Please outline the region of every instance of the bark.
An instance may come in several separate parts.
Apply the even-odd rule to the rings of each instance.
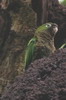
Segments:
[[[63,50],[59,50],[47,58],[44,58],[37,60],[29,66],[30,68],[23,74],[17,77],[12,84],[8,85],[7,86],[1,98],[1,100],[18,100],[16,99],[21,100],[66,100],[66,49],[61,49]]]

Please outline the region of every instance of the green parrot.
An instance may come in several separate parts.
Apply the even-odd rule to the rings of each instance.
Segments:
[[[25,60],[24,58],[25,66],[25,70],[28,69],[28,65],[33,61],[36,59],[42,58],[43,56],[47,56],[51,53],[55,51],[54,42],[54,38],[58,30],[58,25],[54,23],[47,23],[45,24],[44,24],[38,27],[35,32],[34,37],[28,42],[25,54]]]

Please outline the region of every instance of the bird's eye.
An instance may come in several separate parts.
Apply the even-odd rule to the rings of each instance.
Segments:
[[[46,27],[51,27],[51,24],[47,24]]]

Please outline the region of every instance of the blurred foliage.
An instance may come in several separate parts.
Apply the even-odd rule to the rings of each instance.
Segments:
[[[63,0],[61,3],[61,4],[66,5],[66,0]]]

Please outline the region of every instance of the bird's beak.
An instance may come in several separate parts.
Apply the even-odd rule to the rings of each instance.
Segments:
[[[54,33],[57,33],[58,31],[58,25],[54,23],[53,28]]]
[[[56,34],[58,31],[58,27],[54,27],[53,29]]]

